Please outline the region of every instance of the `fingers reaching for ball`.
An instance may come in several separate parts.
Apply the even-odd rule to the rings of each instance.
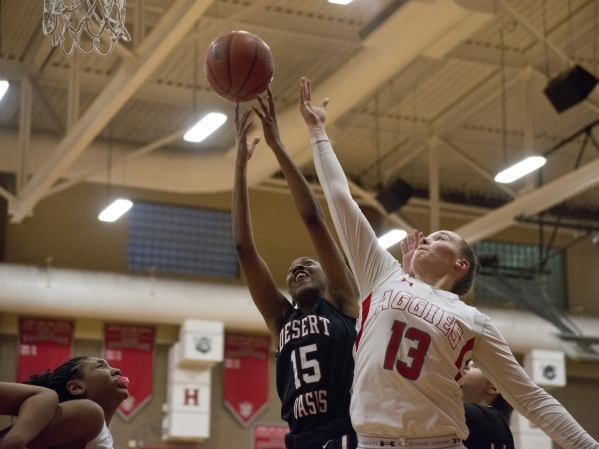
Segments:
[[[256,146],[260,141],[259,137],[255,137],[248,145],[247,138],[247,134],[252,123],[249,119],[252,109],[247,109],[239,118],[239,103],[236,102],[234,119],[236,132],[237,156],[239,160],[246,162],[251,158]]]
[[[268,102],[268,106],[260,96],[256,97],[260,107],[251,106],[253,110],[260,119],[262,124],[265,140],[269,147],[274,148],[282,145],[280,139],[277,117],[271,90],[268,87],[266,98]]]

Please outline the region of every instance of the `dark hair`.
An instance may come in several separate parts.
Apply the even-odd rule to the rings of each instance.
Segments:
[[[500,393],[496,397],[492,405],[494,408],[498,410],[500,414],[504,417],[509,426],[511,416],[513,411],[513,407],[506,401]]]
[[[451,292],[461,296],[469,292],[474,283],[474,279],[479,272],[481,267],[479,260],[470,246],[465,240],[461,239],[460,246],[461,255],[470,263],[467,273],[462,278],[457,281]]]
[[[64,363],[53,371],[49,370],[43,373],[32,375],[27,381],[23,382],[25,384],[46,387],[56,392],[59,398],[59,403],[78,398],[68,391],[67,386],[67,382],[72,379],[81,378],[82,375],[81,370],[82,362],[88,358],[87,356],[73,358]]]

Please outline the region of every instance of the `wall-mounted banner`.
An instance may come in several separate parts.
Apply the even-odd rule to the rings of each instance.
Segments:
[[[17,372],[17,382],[27,381],[31,375],[45,372],[47,369],[53,370],[71,358],[74,325],[73,321],[37,318],[28,318],[20,317],[19,322],[18,365]]]
[[[224,384],[224,401],[226,406],[243,426],[247,426],[267,407],[268,399],[268,362],[270,342],[270,337],[236,334],[226,334],[225,339]]]
[[[285,441],[284,443],[285,434],[289,432],[289,427],[285,425],[270,425],[256,424],[253,428],[253,449],[285,449]]]
[[[155,326],[144,326],[110,323],[106,323],[104,331],[104,341],[103,356],[112,367],[119,368],[123,376],[129,378],[129,398],[120,405],[117,413],[125,420],[129,420],[151,400],[152,393],[155,330]]]

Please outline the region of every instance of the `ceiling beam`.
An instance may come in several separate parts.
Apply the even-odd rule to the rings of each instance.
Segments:
[[[527,216],[533,215],[546,210],[556,205],[588,190],[599,184],[599,158],[539,188],[524,196],[518,198],[486,215],[467,224],[454,231],[464,238],[468,243],[472,244],[491,236],[515,224],[515,218],[522,215]]]
[[[191,85],[170,85],[150,80],[136,90],[133,99],[163,104],[182,105],[189,105],[189,100],[194,91]],[[40,91],[44,88],[68,89],[69,69],[48,66],[44,68],[43,72],[31,77]],[[81,70],[80,88],[82,92],[97,94],[103,91],[111,81],[111,76]],[[18,61],[0,60],[0,71],[5,79],[12,80],[19,83],[24,73],[31,73],[25,64]],[[218,104],[222,104],[222,100],[209,89],[197,88],[196,93],[201,104],[206,104],[210,107],[214,107]]]
[[[122,159],[112,164],[109,170],[114,170],[115,169],[136,157],[139,157],[147,154],[171,143],[176,140],[181,139],[187,131],[187,128],[173,133],[156,141],[143,146],[142,147],[127,153]],[[102,167],[98,166],[91,167],[87,172],[74,178],[63,181],[55,185],[49,190],[46,193],[44,197],[47,197],[59,193],[80,183],[90,179],[95,175],[103,173],[108,171],[108,167],[104,164]]]
[[[16,202],[11,203],[10,212],[12,216],[12,221],[18,223],[31,212],[37,203],[74,161],[87,147],[138,89],[146,81],[156,68],[187,33],[196,21],[211,4],[213,0],[177,0],[137,50],[137,60],[123,64],[107,86],[62,140],[52,155],[24,187]]]
[[[517,193],[505,185],[494,181],[494,175],[490,173],[463,150],[448,140],[440,136],[435,136],[430,140],[436,141],[450,149],[472,168],[486,179],[494,184],[496,184],[498,188],[502,190],[513,198],[517,197]]]

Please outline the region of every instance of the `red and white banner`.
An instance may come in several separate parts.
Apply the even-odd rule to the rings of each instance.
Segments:
[[[255,425],[253,428],[253,449],[285,449],[284,437],[289,431],[289,427],[285,425]]]
[[[129,420],[150,401],[152,394],[155,330],[155,326],[143,326],[107,323],[104,330],[104,341],[103,356],[112,367],[119,368],[123,376],[129,378],[129,398],[122,403],[118,410],[118,414],[125,420]]]
[[[53,370],[71,358],[74,325],[72,321],[64,320],[29,318],[21,317],[19,321],[18,366],[17,371],[17,382],[27,381],[31,375],[45,372],[47,369]]]
[[[270,337],[236,334],[227,334],[225,338],[224,383],[224,402],[227,407],[242,425],[247,426],[268,406],[268,364],[270,341]]]

